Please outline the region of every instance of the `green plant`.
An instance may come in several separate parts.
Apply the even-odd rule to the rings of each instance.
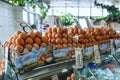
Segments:
[[[48,10],[49,9],[44,6],[43,5],[43,4],[37,6],[40,8],[40,14],[42,15],[42,19],[44,19],[46,17]]]
[[[101,9],[106,9],[108,12],[110,14],[103,18],[105,21],[111,21],[109,20],[116,21],[119,23],[120,23],[120,13],[119,8],[116,8],[113,4],[112,6],[106,5],[101,4],[103,3],[99,4],[101,3],[97,3],[97,1],[95,0],[94,5],[95,3],[95,6],[103,8]]]
[[[69,26],[73,24],[74,22],[72,15],[68,13],[69,14],[62,15],[61,18],[63,26]]]
[[[14,4],[12,5],[24,6],[25,6],[26,2],[27,3],[32,7],[35,8],[35,5],[34,0],[7,0],[8,2]]]
[[[40,14],[43,20],[46,16],[49,8],[50,7],[46,8],[43,4],[44,3],[40,4],[36,4],[35,1],[36,0],[7,0],[8,2],[13,4],[14,5],[21,6],[25,6],[26,2],[27,3],[34,9],[35,9],[37,5],[40,10]]]

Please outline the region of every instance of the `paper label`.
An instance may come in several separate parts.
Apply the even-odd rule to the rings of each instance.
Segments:
[[[20,26],[21,29],[26,33],[33,31],[31,27],[24,21],[20,20],[15,21],[17,22],[18,26]]]
[[[93,46],[91,46],[89,47],[84,49],[84,55],[92,55],[93,53]]]
[[[73,48],[69,47],[70,48],[65,48],[57,50],[55,50],[53,51],[53,55],[55,60],[60,60],[65,59],[72,58],[72,56],[74,56],[73,52]]]
[[[115,54],[115,49],[113,39],[111,39],[111,54],[115,55],[113,54]]]
[[[101,63],[100,53],[99,50],[98,45],[94,45],[94,55],[95,63]]]
[[[118,49],[120,46],[120,40],[115,40],[115,45]]]
[[[50,79],[55,80],[59,80],[57,74],[56,74],[50,77],[52,78]]]
[[[82,51],[83,53],[82,48],[75,48],[75,52],[76,64],[76,68],[79,69],[83,67],[83,60]]]

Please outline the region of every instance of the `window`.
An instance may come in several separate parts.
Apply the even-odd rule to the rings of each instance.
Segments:
[[[65,8],[63,7],[56,7],[58,8],[54,8],[54,15],[61,15],[65,14]]]
[[[77,7],[69,8],[71,7],[67,8],[66,9],[66,13],[70,13],[74,16],[78,16],[78,8]]]
[[[92,12],[91,16],[102,16],[102,9],[101,8],[97,9],[99,8],[92,8],[91,14]]]
[[[24,9],[23,12],[23,21],[27,22],[28,24],[28,19],[27,21],[28,18],[27,13]]]
[[[79,16],[90,16],[90,8],[79,8]]]

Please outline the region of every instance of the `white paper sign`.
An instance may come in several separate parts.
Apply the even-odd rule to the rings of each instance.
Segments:
[[[59,80],[57,74],[56,74],[50,77],[52,78],[50,79],[55,80]]]
[[[113,54],[115,54],[115,50],[114,43],[113,39],[111,39],[111,54],[115,55]]]
[[[17,22],[18,26],[20,26],[21,29],[26,33],[33,31],[31,27],[24,21],[20,20],[15,21]]]
[[[94,55],[95,63],[101,63],[101,61],[99,49],[98,45],[94,45]]]
[[[83,51],[82,50],[84,49],[80,48],[75,48],[75,54],[76,64],[76,68],[79,69],[83,67],[83,58],[82,53]]]

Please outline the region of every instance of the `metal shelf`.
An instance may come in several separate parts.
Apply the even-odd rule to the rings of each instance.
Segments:
[[[63,62],[56,63],[47,65],[45,66],[39,67],[33,70],[21,75],[19,75],[19,79],[22,80],[28,80],[29,79],[34,80],[38,80],[48,76],[51,76],[58,73],[62,72],[63,69],[72,69],[74,64],[75,64],[75,60],[73,59],[69,60],[67,60]]]

